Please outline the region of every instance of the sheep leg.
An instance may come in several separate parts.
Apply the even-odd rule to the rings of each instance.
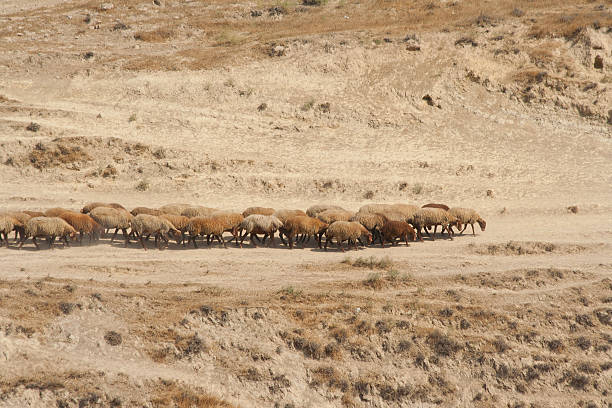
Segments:
[[[69,236],[65,235],[61,238],[64,240],[65,244],[65,246],[70,247],[68,237]]]
[[[7,232],[3,232],[4,239],[5,245],[8,248],[9,247],[8,234]]]
[[[257,246],[255,242],[255,238],[257,238],[256,234],[252,233],[250,235],[251,245],[252,243],[253,247],[257,247]]]
[[[196,236],[198,235],[190,235],[189,239],[192,243],[193,241],[194,248],[198,249],[196,242]]]
[[[465,224],[464,224],[463,228],[460,232],[461,235],[463,235],[464,231],[467,229],[468,225],[467,223]]]
[[[48,238],[49,248],[52,248],[52,246],[54,242],[56,237],[53,235]]]
[[[327,251],[327,248],[330,241],[330,237],[326,236],[326,242],[325,240],[324,250]]]
[[[112,237],[110,242],[113,243],[114,240],[119,230],[119,228],[116,228],[116,229]]]
[[[40,247],[36,241],[36,237],[33,237],[33,242],[35,245],[35,246],[37,249],[38,251],[40,248]]]
[[[129,234],[128,236],[126,228],[122,228],[122,231],[125,239],[125,243],[124,247],[127,247],[129,243]]]
[[[420,226],[416,226],[415,229],[416,229],[417,237],[419,241],[423,242],[423,237],[421,232],[421,228]]]
[[[145,251],[147,250],[145,244],[143,236],[141,235],[139,238],[140,242],[142,246]]]
[[[281,241],[282,244],[286,246],[288,243],[285,241],[284,236],[287,236],[287,239],[289,239],[287,233],[283,233],[283,232],[279,230],[279,237]]]
[[[288,245],[290,249],[293,249],[294,243],[294,238],[293,233],[288,233],[286,234],[287,238]]]
[[[345,252],[344,248],[342,246],[342,241],[338,239],[338,247],[342,250],[340,251]]]
[[[434,225],[433,235],[435,238],[435,235],[437,231],[437,225],[438,227],[437,223],[436,225]],[[442,231],[444,228],[445,227],[442,227]]]
[[[406,246],[409,246],[408,241],[408,234],[407,232],[404,236],[404,239],[406,243]]]
[[[381,241],[381,247],[384,248],[384,237],[381,236],[380,243]]]
[[[272,247],[276,247],[274,239],[275,232],[274,231],[270,233],[269,236],[271,243]]]
[[[225,248],[227,248],[226,243],[222,236],[218,235],[216,235],[216,236],[219,241],[223,246]]]
[[[319,249],[322,249],[322,236],[320,235],[318,236],[317,237],[318,245]]]

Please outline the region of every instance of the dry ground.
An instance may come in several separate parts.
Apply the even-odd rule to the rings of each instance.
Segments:
[[[80,208],[86,201],[119,201],[128,207],[183,202],[240,210],[251,205],[301,209],[318,202],[337,203],[354,210],[367,202],[439,202],[476,208],[487,221],[487,231],[447,240],[350,252],[257,248],[147,250],[102,242],[97,246],[35,251],[30,243],[21,250],[0,248],[0,407],[175,406],[181,407],[270,406],[286,407],[371,406],[607,407],[612,405],[612,91],[612,18],[610,1],[332,1],[310,7],[294,2],[166,1],[114,0],[112,9],[102,10],[102,1],[5,0],[0,3],[0,208],[9,209]]]

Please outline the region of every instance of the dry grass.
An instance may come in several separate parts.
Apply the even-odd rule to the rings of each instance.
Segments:
[[[170,29],[160,28],[154,30],[145,32],[139,32],[133,35],[136,40],[147,42],[164,42],[172,39],[175,35],[174,31]]]
[[[77,145],[72,145],[61,143],[48,144],[38,143],[34,147],[30,152],[28,156],[29,164],[38,169],[42,169],[55,167],[63,165],[87,162],[93,160],[89,153],[81,147]]]
[[[173,406],[177,408],[231,408],[235,406],[219,398],[200,390],[195,390],[188,388],[180,383],[175,381],[167,381],[161,380],[155,390],[151,400],[153,407],[168,407]]]
[[[544,38],[548,37],[572,39],[576,38],[581,32],[588,27],[596,28],[610,26],[612,25],[612,12],[607,9],[593,11],[593,6],[591,2],[591,7],[577,8],[558,13],[551,13],[538,18],[536,22],[530,28],[529,35],[536,38]]]

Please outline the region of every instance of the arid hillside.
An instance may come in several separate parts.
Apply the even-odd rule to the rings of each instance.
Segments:
[[[36,249],[29,240],[20,251],[13,240],[0,252],[0,407],[408,407],[612,407],[612,3],[608,1],[346,0],[262,1],[190,0],[4,0],[0,2],[0,212],[61,207],[77,210],[90,201],[117,202],[127,207],[185,203],[241,212],[249,206],[303,209],[317,203],[337,204],[353,212],[367,203],[439,203],[476,209],[487,222],[486,230],[389,248],[362,247],[357,251],[320,250],[311,243],[303,249],[252,247],[183,247],[172,242],[166,250],[142,250],[139,243],[110,242],[109,236],[92,245]]]

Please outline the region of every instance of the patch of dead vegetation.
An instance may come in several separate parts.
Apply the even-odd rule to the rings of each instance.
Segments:
[[[82,164],[93,160],[92,156],[85,150],[81,146],[58,142],[46,144],[39,142],[34,147],[27,156],[28,163],[39,170],[56,167],[64,165]]]
[[[575,244],[557,244],[548,242],[526,241],[508,241],[510,242],[497,244],[471,244],[468,246],[474,253],[482,255],[500,255],[505,256],[518,255],[555,254],[569,254],[582,252],[588,249],[587,247]]]

